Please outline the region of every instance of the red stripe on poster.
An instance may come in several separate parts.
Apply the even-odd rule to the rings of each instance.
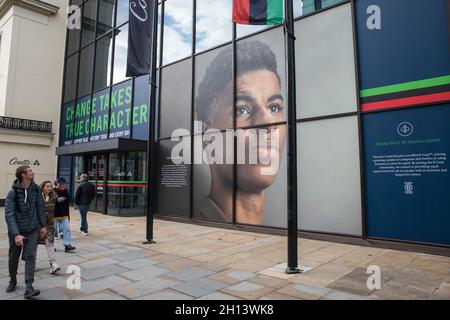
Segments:
[[[411,97],[398,99],[379,101],[377,102],[365,103],[361,105],[361,111],[369,111],[399,107],[417,105],[428,103],[442,102],[450,100],[450,92],[443,92],[445,93],[440,93]]]

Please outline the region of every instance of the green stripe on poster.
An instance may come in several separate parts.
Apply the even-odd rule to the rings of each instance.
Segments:
[[[278,24],[283,22],[283,1],[281,0],[267,0],[267,24]]]
[[[410,82],[387,86],[369,89],[361,90],[360,93],[360,97],[362,98],[379,95],[393,93],[430,87],[443,85],[450,84],[450,75],[444,76],[433,78],[421,80]]]

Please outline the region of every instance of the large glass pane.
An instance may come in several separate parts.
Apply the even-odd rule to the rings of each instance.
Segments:
[[[129,0],[117,0],[117,8],[116,27],[122,26],[121,25],[128,21],[129,9]]]
[[[195,71],[195,120],[201,121],[200,130],[213,129],[222,129],[233,128],[233,115],[234,111],[233,104],[232,58],[232,45],[224,47],[196,56]]]
[[[217,0],[213,1],[207,0],[196,0],[197,7],[196,10],[196,52],[202,51],[229,41],[232,39],[232,22],[231,18],[232,6],[232,1],[228,0]]]
[[[94,41],[96,33],[95,32],[96,28],[97,6],[97,0],[89,0],[84,3],[83,7],[82,26],[82,47]]]
[[[111,74],[112,56],[112,33],[110,33],[100,39],[96,43],[95,71],[94,76],[94,91],[106,87],[110,85]]]
[[[191,59],[190,59],[162,68],[161,90],[160,123],[160,137],[164,138],[169,137],[175,129],[186,129],[188,133],[190,132],[191,122],[191,69],[192,71]],[[177,91],[177,95],[173,93]]]
[[[193,0],[169,0],[165,2],[164,30],[163,61],[163,65],[191,55],[192,49],[192,30]]]
[[[81,51],[79,71],[78,88],[78,97],[84,96],[90,93],[92,89],[93,64],[94,62],[94,45],[91,45]]]
[[[114,31],[115,36],[114,57],[113,82],[114,84],[122,81],[128,78],[126,74],[127,54],[128,40],[128,24]]]
[[[66,62],[64,89],[64,102],[67,102],[75,99],[76,97],[77,71],[78,73],[78,56],[79,54],[77,53],[68,58]]]
[[[99,8],[97,27],[97,37],[102,35],[108,32],[113,28],[114,24],[114,17],[115,1],[113,0],[99,0]]]
[[[132,81],[127,81],[114,86],[111,93],[110,104],[111,111],[110,112],[110,131],[109,138],[129,137],[130,133],[131,112],[132,90]]]
[[[305,230],[357,235],[361,235],[361,202],[358,127],[357,116],[305,122],[297,124],[297,143],[298,155],[297,159],[298,177],[299,228]],[[373,192],[379,194],[384,187],[380,186],[378,192]]]
[[[249,127],[264,124],[282,122],[286,120],[284,85],[285,73],[285,61],[283,33],[282,28],[276,28],[258,35],[242,40],[237,43],[236,61],[236,98],[235,105],[236,127]]]
[[[78,19],[81,15],[81,8],[78,8],[70,12],[68,12],[68,17],[67,40],[67,47],[66,56],[68,56],[72,54],[78,50],[80,45],[80,37],[81,33],[79,28],[76,27],[76,23]]]

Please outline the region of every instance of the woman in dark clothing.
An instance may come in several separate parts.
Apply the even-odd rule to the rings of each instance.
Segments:
[[[57,198],[55,208],[55,212],[54,219],[59,228],[61,233],[62,230],[65,249],[65,252],[73,252],[76,248],[72,246],[71,237],[70,224],[69,207],[69,194],[64,184],[66,182],[64,178],[57,178],[57,186],[54,190],[57,195]]]
[[[44,237],[44,242],[49,260],[50,266],[50,273],[54,274],[62,269],[56,262],[54,243],[54,218],[57,195],[53,190],[53,186],[51,181],[44,181],[40,186],[44,200],[45,211],[47,219],[47,234],[45,238]]]

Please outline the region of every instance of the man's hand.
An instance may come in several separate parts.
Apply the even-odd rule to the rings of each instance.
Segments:
[[[46,237],[47,233],[47,231],[46,227],[44,227],[40,229],[40,238],[43,239]]]
[[[16,245],[22,247],[24,245],[24,241],[26,238],[24,236],[20,235],[16,235],[15,237],[15,241]]]
[[[59,197],[57,200],[58,203],[60,203],[66,200],[68,198],[64,197]]]

